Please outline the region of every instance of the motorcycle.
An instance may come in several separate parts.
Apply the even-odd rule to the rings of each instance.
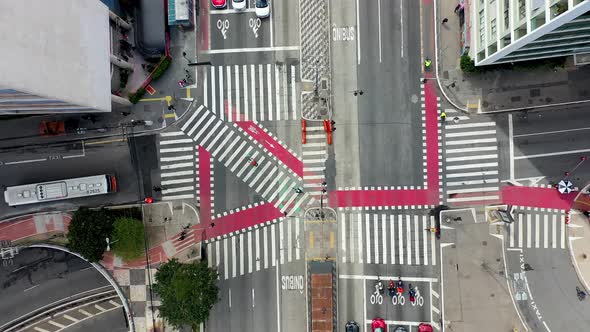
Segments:
[[[409,288],[409,298],[410,302],[414,303],[415,301],[415,295],[416,295],[415,291],[410,283]]]
[[[402,295],[403,295],[404,290],[403,287],[403,283],[401,279],[401,277],[400,277],[397,282],[397,293],[398,293]]]
[[[384,294],[384,289],[383,284],[380,278],[378,278],[376,285],[375,283],[375,288],[376,292],[377,292],[382,295]]]
[[[577,286],[576,285],[576,290],[579,301],[580,301],[584,300],[587,294],[585,294],[587,293],[583,291]]]
[[[390,280],[388,288],[389,293],[390,297],[394,297],[396,294],[396,288],[393,280]]]

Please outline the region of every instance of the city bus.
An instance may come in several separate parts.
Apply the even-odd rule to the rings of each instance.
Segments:
[[[39,183],[7,187],[4,193],[5,202],[10,206],[14,206],[38,203],[84,197],[105,194],[117,191],[117,182],[115,176],[111,175],[98,175]]]

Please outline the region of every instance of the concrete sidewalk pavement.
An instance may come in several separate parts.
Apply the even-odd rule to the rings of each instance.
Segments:
[[[590,223],[587,217],[577,211],[572,210],[570,213],[570,223],[568,229],[569,246],[572,262],[581,283],[586,290],[586,292],[590,291]]]
[[[477,111],[484,113],[513,110],[534,110],[540,106],[553,105],[557,106],[571,103],[590,102],[590,66],[574,67],[572,56],[567,59],[564,67],[528,69],[504,69],[488,70],[484,72],[464,74],[460,68],[461,48],[460,40],[462,32],[459,15],[453,12],[459,0],[436,0],[437,20],[437,55],[438,77],[445,95],[449,101],[464,110]],[[466,23],[469,29],[474,18],[470,18],[468,13]],[[448,23],[442,24],[444,18],[448,19]]]

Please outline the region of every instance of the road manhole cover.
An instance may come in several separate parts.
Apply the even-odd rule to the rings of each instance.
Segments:
[[[418,96],[414,94],[411,96],[411,102],[415,104],[415,102],[416,104],[418,100]]]

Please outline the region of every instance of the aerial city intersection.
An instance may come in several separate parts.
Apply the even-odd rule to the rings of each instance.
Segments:
[[[290,1],[272,0],[58,1],[48,4],[22,2],[0,4],[5,41],[16,46],[5,51],[9,61],[0,66],[0,180],[4,199],[0,203],[0,298],[0,331],[278,331],[282,332],[539,331],[580,330],[590,327],[587,293],[590,285],[590,214],[588,113],[590,0],[528,1],[460,0]]]

